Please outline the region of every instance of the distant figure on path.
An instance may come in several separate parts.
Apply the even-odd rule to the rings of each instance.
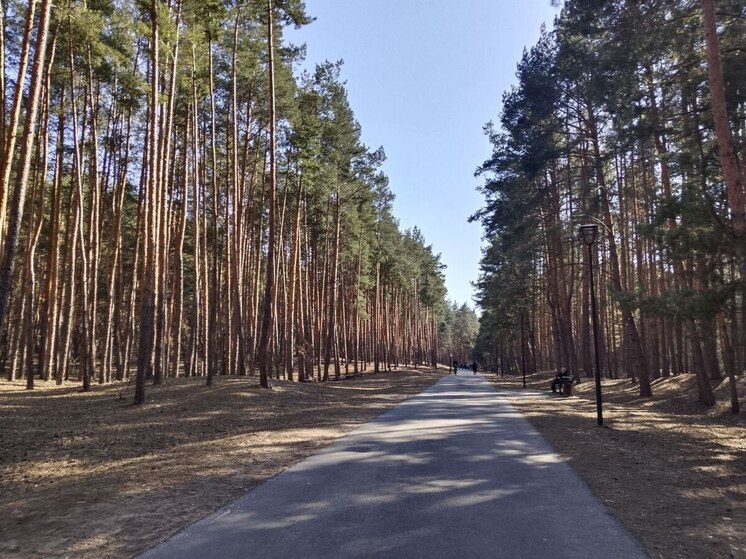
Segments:
[[[473,374],[476,375],[478,367],[476,361],[473,361],[471,366],[473,371]]]
[[[458,361],[454,360],[453,363],[453,369],[454,375],[457,375],[457,373],[459,365]]]

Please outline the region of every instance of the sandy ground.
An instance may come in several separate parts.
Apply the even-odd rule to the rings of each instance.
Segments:
[[[746,418],[730,414],[727,380],[715,390],[722,404],[706,411],[695,402],[695,379],[689,375],[654,381],[654,398],[642,400],[637,397],[637,387],[624,380],[603,380],[605,428],[597,427],[594,382],[586,379],[574,388],[572,397],[552,395],[548,387],[553,374],[538,373],[528,377],[527,387],[537,392],[527,397],[510,397],[511,401],[570,463],[596,494],[626,526],[640,538],[651,557],[677,559],[746,558]],[[521,388],[521,379],[517,377],[491,378],[499,388]],[[746,379],[740,378],[739,395],[745,395]]]
[[[216,377],[214,387],[204,387],[204,379],[181,379],[147,390],[147,405],[140,407],[131,406],[132,386],[97,386],[88,394],[78,393],[78,386],[57,388],[40,382],[34,391],[24,391],[22,383],[0,383],[0,558],[128,557],[151,546],[326,445],[339,436],[432,384],[444,373],[420,370],[368,375],[356,379],[323,384],[276,382],[272,392],[258,388],[256,378]]]

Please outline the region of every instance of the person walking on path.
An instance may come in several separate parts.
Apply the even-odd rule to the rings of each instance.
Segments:
[[[458,361],[454,360],[453,363],[453,369],[454,375],[457,375],[457,373],[459,365]]]
[[[473,374],[476,375],[477,373],[477,371],[478,367],[476,361],[474,361],[472,362],[472,366]]]

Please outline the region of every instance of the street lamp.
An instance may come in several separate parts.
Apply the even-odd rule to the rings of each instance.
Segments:
[[[504,339],[503,335],[503,331],[501,328],[500,333],[500,354],[499,358],[500,362],[500,377],[504,377],[505,370],[504,365],[504,345],[503,343]]]
[[[602,400],[600,374],[600,366],[598,332],[598,326],[593,269],[593,254],[592,247],[596,240],[598,232],[598,226],[594,224],[585,224],[579,226],[579,235],[581,239],[587,247],[588,253],[588,267],[593,330],[594,334],[595,375],[595,386],[597,409],[597,424],[603,427]]]
[[[520,318],[521,316],[521,347],[522,365],[523,387],[525,390],[526,386],[526,376],[525,353],[525,339],[524,322],[524,318],[525,310],[521,308]]]

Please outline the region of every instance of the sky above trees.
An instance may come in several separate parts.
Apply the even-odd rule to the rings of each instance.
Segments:
[[[373,2],[357,0],[306,0],[307,13],[317,20],[297,31],[288,28],[284,34],[289,41],[307,45],[307,58],[302,68],[310,68],[324,60],[345,60],[341,78],[346,80],[350,104],[362,126],[362,140],[373,148],[383,145],[388,159],[383,166],[396,197],[394,208],[403,228],[418,226],[446,265],[446,284],[451,300],[473,304],[471,282],[477,278],[481,239],[480,226],[465,222],[482,204],[473,172],[490,154],[489,140],[479,132],[486,122],[498,119],[501,96],[515,81],[515,66],[524,48],[537,42],[542,22],[549,26],[558,11],[549,0],[447,0],[377,0]]]

